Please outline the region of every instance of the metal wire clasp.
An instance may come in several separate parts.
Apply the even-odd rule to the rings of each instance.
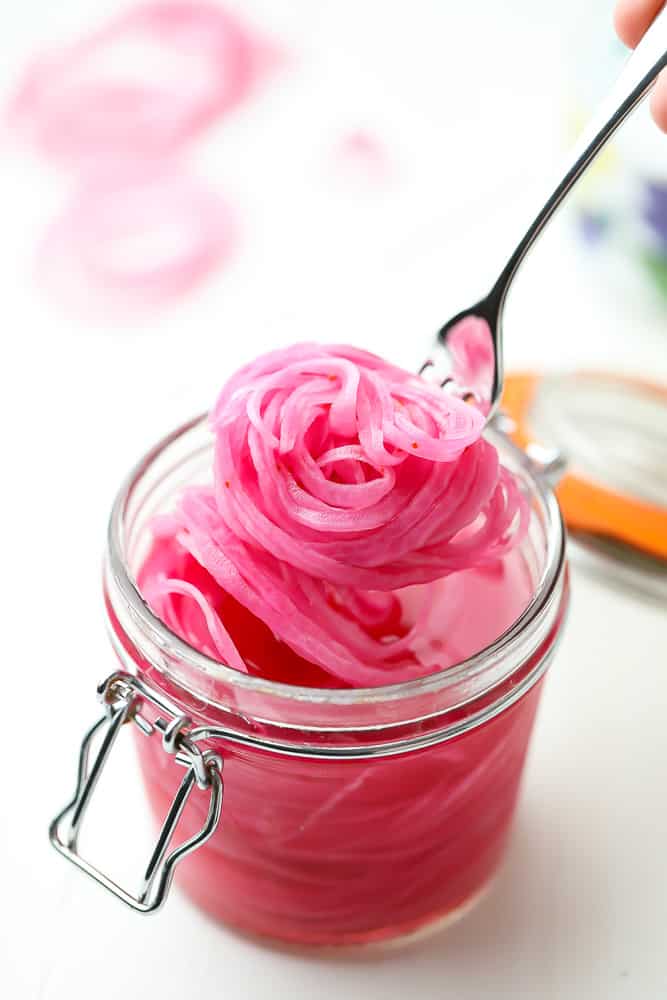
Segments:
[[[105,714],[88,730],[81,744],[76,792],[72,800],[51,823],[49,833],[52,845],[65,857],[132,908],[144,913],[156,912],[166,900],[176,865],[187,855],[206,842],[215,830],[220,817],[223,797],[222,759],[211,751],[204,751],[198,746],[196,733],[192,734],[192,722],[164,698],[145,686],[138,678],[123,672],[115,672],[98,687],[98,695],[105,708]],[[159,731],[164,750],[187,769],[163,824],[137,894],[133,895],[118,885],[78,853],[77,842],[83,820],[98,781],[121,727],[128,722],[134,722],[147,737]],[[169,847],[179,819],[195,784],[210,795],[207,819],[199,832],[169,852]],[[160,713],[155,722],[150,722],[140,710],[145,701],[151,703]],[[102,739],[99,748],[91,760],[91,746],[96,736]]]

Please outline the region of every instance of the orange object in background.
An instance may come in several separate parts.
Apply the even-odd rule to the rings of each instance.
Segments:
[[[512,437],[523,449],[531,442],[558,448],[567,460],[569,470],[556,489],[566,523],[571,530],[609,538],[631,545],[654,557],[667,560],[667,464],[664,460],[667,437],[667,388],[641,379],[596,371],[544,376],[533,373],[517,373],[507,377],[502,400],[503,411],[515,422]]]

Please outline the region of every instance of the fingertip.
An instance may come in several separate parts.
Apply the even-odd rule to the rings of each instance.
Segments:
[[[651,97],[651,112],[656,122],[662,131],[667,133],[667,72],[664,70],[659,78]]]
[[[617,34],[625,44],[632,48],[636,47],[644,34],[664,5],[664,0],[617,0],[614,15],[614,23]]]
[[[630,0],[620,0],[615,7],[613,18],[615,31],[623,43],[633,49],[641,37],[641,25],[639,24],[636,12],[636,5]]]

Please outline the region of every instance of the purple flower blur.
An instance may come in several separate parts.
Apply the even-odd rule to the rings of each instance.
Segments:
[[[660,249],[667,254],[667,184],[648,180],[645,184],[645,196],[642,214],[644,220],[658,238]]]

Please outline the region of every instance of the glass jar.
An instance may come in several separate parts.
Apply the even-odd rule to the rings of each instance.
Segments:
[[[460,916],[485,892],[500,862],[509,831],[544,674],[561,633],[568,597],[564,528],[544,470],[496,430],[488,433],[523,485],[532,505],[531,525],[520,551],[533,596],[521,616],[497,641],[466,661],[419,680],[376,688],[342,690],[302,688],[239,673],[199,653],[167,629],[143,601],[134,581],[150,544],[150,519],[170,506],[184,484],[206,480],[211,467],[211,440],[205,419],[197,419],[163,440],[141,461],[119,493],[111,515],[105,571],[105,593],[111,640],[123,669],[100,688],[108,712],[84,741],[77,796],[53,823],[52,840],[61,851],[137,909],[156,909],[163,899],[177,860],[193,851],[180,872],[180,885],[208,914],[248,933],[300,944],[325,945],[360,944],[405,936]],[[94,784],[122,722],[134,720],[139,759],[149,799],[157,818],[167,817],[140,894],[133,898],[78,856],[75,838]],[[167,853],[176,825],[186,847]],[[92,740],[103,732],[102,749],[90,764]]]

